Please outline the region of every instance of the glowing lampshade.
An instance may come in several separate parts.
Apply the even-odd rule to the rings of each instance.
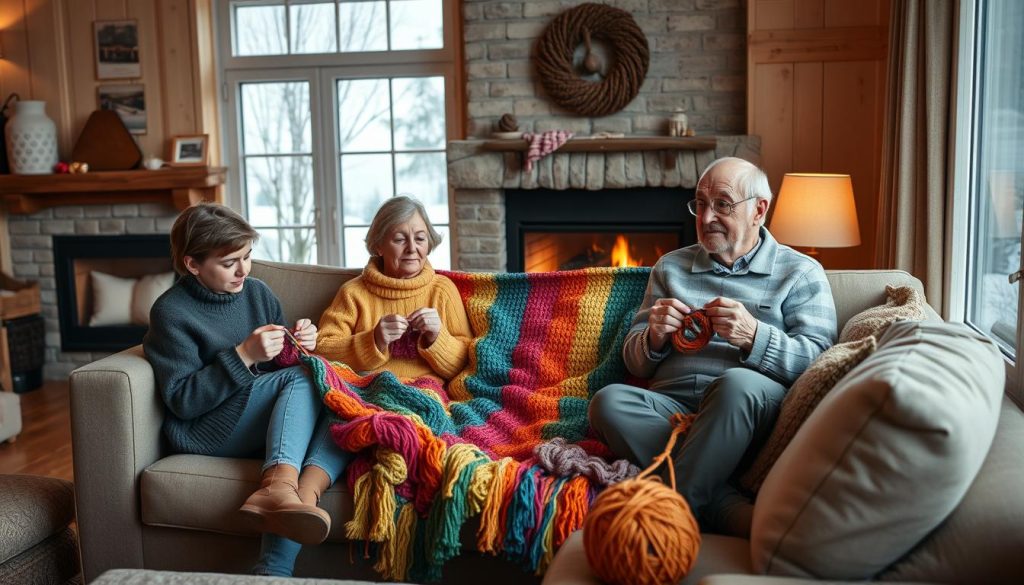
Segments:
[[[852,247],[861,243],[853,189],[850,174],[787,173],[784,177],[770,225],[768,229],[779,242],[789,245],[810,248],[809,255],[817,255],[816,247]]]

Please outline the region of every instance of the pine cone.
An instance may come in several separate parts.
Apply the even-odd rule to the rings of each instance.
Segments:
[[[499,130],[503,132],[514,132],[518,130],[518,122],[514,115],[510,113],[506,113],[499,119],[498,126]]]

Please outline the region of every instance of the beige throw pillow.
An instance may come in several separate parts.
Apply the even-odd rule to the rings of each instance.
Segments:
[[[148,326],[150,309],[157,298],[173,285],[175,273],[171,272],[143,276],[139,278],[128,278],[115,276],[93,270],[90,274],[93,294],[93,312],[89,326],[118,326],[137,325]]]
[[[88,325],[95,327],[105,326],[129,325],[131,321],[131,305],[133,290],[137,280],[133,278],[123,278],[96,271],[92,271],[90,275],[93,297],[93,313]]]
[[[876,337],[869,336],[865,339],[835,345],[822,353],[791,387],[784,400],[775,426],[751,467],[745,472],[740,481],[743,488],[754,493],[759,489],[770,469],[809,415],[838,381],[876,349]]]
[[[131,323],[138,325],[148,326],[150,310],[155,301],[174,284],[175,272],[169,272],[142,276],[134,287],[131,305]]]
[[[944,521],[957,506],[972,483],[993,441],[1003,393],[1005,369],[1002,354],[991,341],[961,324],[900,321],[889,326],[876,351],[844,377],[813,412],[765,478],[754,507],[750,546],[755,571],[760,573],[837,580],[869,580],[903,556]]]
[[[903,320],[920,321],[926,319],[925,303],[920,293],[913,288],[908,286],[896,287],[887,284],[886,289],[887,300],[886,304],[868,309],[850,318],[844,326],[839,338],[839,343],[860,340],[872,335],[879,338],[884,334],[889,325],[896,321]]]

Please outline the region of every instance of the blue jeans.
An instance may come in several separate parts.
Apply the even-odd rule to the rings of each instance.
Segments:
[[[277,464],[286,464],[301,470],[311,464],[323,469],[334,483],[352,458],[352,454],[344,451],[333,442],[329,428],[334,417],[323,405],[318,392],[304,368],[296,366],[257,376],[246,408],[228,439],[213,454],[228,457],[264,457],[263,471]],[[263,534],[260,559],[253,571],[263,574],[290,576],[301,547],[299,543],[271,534]]]

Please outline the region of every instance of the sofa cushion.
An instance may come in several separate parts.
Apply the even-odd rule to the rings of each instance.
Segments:
[[[919,321],[925,318],[924,304],[923,296],[911,286],[900,286],[886,285],[886,303],[863,311],[850,318],[841,331],[839,338],[840,343],[862,340],[870,336],[881,337],[890,324],[899,320],[910,320]]]
[[[960,324],[900,321],[890,326],[879,342],[879,349],[846,376],[813,412],[767,476],[755,504],[751,538],[753,567],[761,573],[840,579],[864,579],[872,577],[901,557],[942,521],[959,503],[985,458],[995,431],[1005,376],[1002,356],[991,342]]]
[[[0,474],[0,563],[4,563],[37,545],[54,535],[63,532],[75,516],[73,485],[68,481],[56,478],[26,475]]]
[[[788,391],[781,407],[777,421],[768,439],[759,452],[754,462],[741,478],[741,484],[744,489],[755,492],[759,489],[769,471],[806,419],[838,381],[876,349],[877,342],[875,336],[869,336],[865,339],[837,344],[822,353],[798,379]]]
[[[923,285],[920,280],[905,271],[897,270],[827,270],[826,272],[836,309],[838,326],[840,331],[850,318],[860,312],[887,302],[885,291],[887,285],[912,287],[923,295]],[[927,320],[941,321],[941,318],[930,306],[926,306]]]
[[[141,514],[143,523],[148,525],[203,530],[220,533],[250,535],[255,534],[236,512],[248,496],[260,486],[260,460],[215,457],[178,454],[159,460],[144,470],[141,479]],[[333,520],[329,540],[344,541],[344,523],[352,517],[352,499],[344,482],[338,482],[322,496],[320,506],[329,512]]]
[[[952,514],[920,545],[879,576],[883,580],[924,580],[962,583],[1011,584],[1024,583],[1024,496],[1024,468],[1021,464],[1021,450],[1024,443],[1024,413],[1008,398],[1004,397],[996,435],[986,460],[967,493]]]
[[[740,538],[713,534],[701,534],[701,546],[696,560],[687,576],[681,581],[679,585],[689,585],[701,582],[706,576],[718,573],[738,573],[747,574],[751,572],[748,540]],[[601,585],[601,581],[591,571],[583,544],[582,531],[577,531],[570,536],[559,550],[545,573],[542,585]]]

